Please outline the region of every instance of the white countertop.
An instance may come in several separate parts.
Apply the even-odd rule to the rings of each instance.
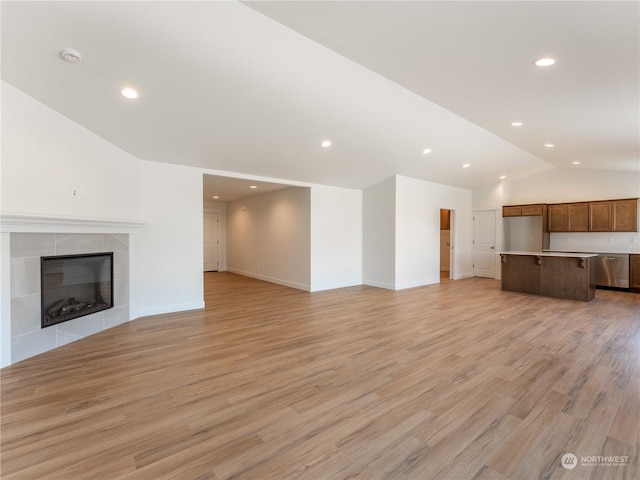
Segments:
[[[598,255],[594,253],[582,253],[560,252],[542,252],[520,251],[508,251],[504,252],[499,252],[500,255],[517,255],[530,256],[553,257],[559,257],[582,258],[586,258],[597,257]]]
[[[640,254],[640,252],[628,251],[624,252],[620,251],[615,252],[611,251],[593,250],[590,252],[576,252],[568,250],[565,251],[561,250],[542,250],[546,253],[548,252],[569,253],[595,253],[598,255],[636,255]]]

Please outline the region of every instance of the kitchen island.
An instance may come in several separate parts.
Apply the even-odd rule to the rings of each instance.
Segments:
[[[595,273],[595,259],[598,254],[585,253],[543,252],[509,251],[500,253],[501,257],[502,275],[501,280],[502,290],[552,297],[585,301],[591,301],[595,296],[596,280]]]

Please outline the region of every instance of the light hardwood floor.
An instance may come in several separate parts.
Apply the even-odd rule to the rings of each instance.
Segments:
[[[227,273],[205,273],[206,310],[142,318],[2,369],[1,470],[3,480],[54,479],[366,479],[640,479],[640,294],[598,290],[594,301],[589,303],[502,292],[497,280],[467,279],[397,292],[361,286],[312,294]],[[613,455],[628,457],[625,466],[581,466],[582,456]],[[563,453],[575,453],[579,465],[571,471],[560,466]]]

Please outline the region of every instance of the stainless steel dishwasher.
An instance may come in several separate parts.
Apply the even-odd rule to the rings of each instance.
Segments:
[[[629,254],[617,254],[599,253],[596,259],[596,285],[601,286],[621,288],[629,288]]]

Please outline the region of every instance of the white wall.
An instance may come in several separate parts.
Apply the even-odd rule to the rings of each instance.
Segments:
[[[362,226],[363,198],[362,191],[335,187],[313,186],[311,190],[311,291],[316,291],[362,284],[363,249],[362,242]]]
[[[134,283],[132,300],[135,316],[141,316],[200,308],[204,308],[204,299],[202,274],[203,258],[203,229],[202,171],[199,169],[148,161],[140,161],[141,179],[140,183],[141,215],[146,224],[133,237],[133,273]]]
[[[203,206],[204,212],[209,213],[218,213],[219,225],[218,236],[219,234],[219,262],[218,271],[227,271],[227,206],[226,202],[204,201]]]
[[[640,173],[566,168],[558,168],[517,182],[513,182],[508,200],[509,204],[544,203],[554,203],[601,200],[640,197]]]
[[[468,190],[401,176],[396,176],[396,279],[395,288],[399,289],[435,283],[440,281],[440,209],[452,209],[452,241],[454,248],[453,278],[457,279],[472,276],[472,192]]]
[[[0,182],[0,205],[3,213],[22,213],[110,219],[139,219],[139,192],[140,172],[137,158],[127,153],[5,82],[2,82],[2,142],[1,146],[2,162],[2,174]],[[72,198],[72,187],[79,187],[83,198]]]
[[[310,270],[310,189],[294,187],[227,203],[227,228],[228,244],[227,267],[229,271],[308,291],[311,291]]]
[[[498,182],[473,190],[472,197],[473,205],[473,209],[477,211],[486,210],[499,210],[500,212],[498,219],[501,215],[501,209],[503,205],[507,205],[511,196],[512,183],[503,179],[502,181]]]
[[[395,289],[396,285],[395,271],[396,239],[396,178],[392,177],[364,190],[363,195],[363,284],[391,289]]]
[[[640,197],[640,173],[581,169],[558,168],[515,182],[510,182],[505,180],[479,188],[473,191],[473,205],[476,210],[500,208],[503,204],[556,203],[603,200]]]

